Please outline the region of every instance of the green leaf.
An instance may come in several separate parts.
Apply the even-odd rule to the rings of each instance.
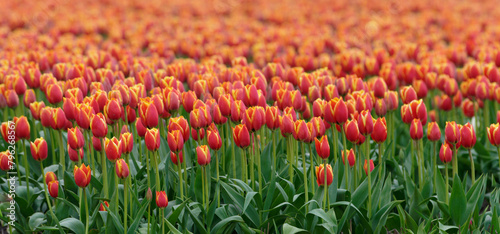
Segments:
[[[130,234],[136,233],[138,227],[141,219],[142,219],[148,206],[150,201],[146,199],[144,199],[141,204],[141,208],[140,209],[137,213],[135,218],[130,225],[128,229],[127,233]],[[106,220],[103,221],[106,222]]]
[[[34,231],[35,230],[42,224],[46,223],[47,221],[45,217],[45,214],[40,212],[37,212],[30,216],[29,221],[29,226],[30,230]]]
[[[212,231],[210,232],[213,233],[229,233],[233,231],[231,230],[226,230],[227,226],[234,223],[244,223],[244,221],[240,216],[234,215],[236,216],[231,216],[226,218],[222,220],[214,226]]]
[[[449,206],[451,216],[454,222],[459,226],[460,226],[464,223],[466,218],[467,218],[467,215],[465,211],[467,206],[467,202],[466,200],[464,191],[461,184],[460,180],[457,174],[454,178],[453,186],[450,199],[450,208]]]
[[[83,234],[85,230],[84,224],[79,220],[74,218],[67,218],[59,222],[61,226],[70,230],[76,234]]]
[[[200,233],[208,233],[204,226],[204,225],[198,218],[198,216],[195,216],[189,207],[190,206],[186,206],[186,209],[190,216],[191,216],[192,220],[196,226],[196,227]]]
[[[173,226],[168,220],[164,218],[164,222],[166,223],[168,228],[170,231],[171,232],[175,234],[183,234]]]
[[[308,233],[310,233],[306,231],[306,230],[295,227],[290,225],[286,223],[283,226],[283,232],[281,233],[293,234]]]

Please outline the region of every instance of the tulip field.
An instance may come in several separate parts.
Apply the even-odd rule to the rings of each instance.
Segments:
[[[0,123],[0,233],[428,233],[500,233],[500,69],[500,7],[495,0],[471,1],[440,0],[398,1],[214,0],[210,1],[64,0],[28,1],[0,0]]]

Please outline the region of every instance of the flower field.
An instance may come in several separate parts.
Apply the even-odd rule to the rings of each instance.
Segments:
[[[0,123],[0,233],[410,233],[500,233],[500,65],[500,8],[496,1],[391,1],[222,0],[200,1],[68,0],[22,1],[0,0],[0,58]]]

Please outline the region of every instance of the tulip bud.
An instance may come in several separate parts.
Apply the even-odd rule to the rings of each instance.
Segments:
[[[59,183],[58,181],[52,181],[48,183],[48,190],[51,197],[56,198],[58,197]]]
[[[259,106],[255,107],[251,107],[245,110],[243,117],[242,123],[246,125],[248,130],[251,132],[258,131],[262,126],[265,122],[265,113],[263,108]]]
[[[168,206],[168,199],[165,191],[157,191],[156,194],[156,203],[157,207],[162,208],[164,208]]]
[[[33,118],[37,120],[40,120],[41,111],[45,106],[44,102],[42,101],[38,102],[34,102],[29,105],[30,111]]]
[[[359,132],[364,135],[370,135],[373,131],[373,119],[369,111],[364,109],[358,117],[357,122],[358,120],[358,124]]]
[[[324,178],[325,180],[325,174],[324,170],[325,168],[324,164],[320,164],[320,165],[315,167],[316,175],[317,179],[317,183],[320,187],[325,185]],[[328,187],[333,181],[333,172],[331,167],[328,163],[326,167],[327,173],[327,179],[326,183]]]
[[[129,173],[129,169],[128,165],[125,161],[124,159],[118,159],[115,164],[115,169],[116,173],[119,178],[124,179],[128,177]]]
[[[437,123],[435,122],[430,122],[428,123],[427,132],[427,138],[431,141],[438,141],[441,137],[441,132],[439,127]]]
[[[108,128],[104,115],[101,113],[96,113],[92,118],[90,126],[91,129],[94,137],[99,138],[103,138],[107,135],[108,129]]]
[[[186,112],[190,113],[193,109],[193,105],[194,103],[197,99],[196,94],[192,91],[188,91],[181,94],[182,99],[182,103],[183,107],[186,111]]]
[[[105,138],[105,142],[104,145],[107,158],[112,162],[114,162],[121,157],[122,150],[121,143],[117,138],[113,137],[111,140],[107,138]]]
[[[49,85],[48,85],[46,90],[45,93],[48,101],[52,104],[56,104],[62,101],[63,95],[62,89],[60,85],[59,87],[59,84],[51,84]]]
[[[177,155],[175,152],[171,151],[170,153],[170,157],[172,161],[175,164],[173,165],[178,165],[178,155],[179,157],[181,165],[183,162],[183,155],[182,151],[179,151]]]
[[[358,141],[360,133],[357,121],[356,119],[351,119],[353,120],[348,120],[344,125],[344,129],[346,137],[347,140],[353,143],[355,143]]]
[[[407,124],[410,124],[412,122],[413,118],[409,104],[404,104],[401,108],[401,117],[403,122]]]
[[[266,107],[266,111],[265,115],[266,125],[269,129],[274,130],[280,126],[279,117],[279,111],[277,107],[273,106],[268,106],[270,107]]]
[[[500,124],[498,123],[494,124],[492,124],[488,127],[487,128],[487,135],[489,140],[492,145],[497,147],[500,146]]]
[[[226,123],[228,119],[222,115],[222,113],[218,104],[215,104],[212,109],[213,113],[212,112],[214,122],[218,125],[221,125]]]
[[[165,107],[165,110],[172,113],[173,111],[177,111],[179,109],[180,105],[180,94],[177,90],[173,89],[164,89],[163,95]]]
[[[440,149],[439,156],[440,160],[444,163],[448,163],[452,161],[453,154],[449,144],[445,142],[446,143],[443,143]]]
[[[472,149],[474,146],[476,142],[476,135],[474,130],[471,124],[470,123],[466,123],[460,130],[461,138],[460,143],[464,148],[468,149]]]
[[[367,160],[365,160],[364,167],[363,166],[366,175],[368,175],[368,167],[367,163],[368,164]],[[370,171],[371,173],[374,169],[374,164],[373,160],[370,159],[369,164],[370,162]]]
[[[76,185],[80,187],[80,188],[84,188],[88,186],[90,182],[91,178],[91,170],[89,166],[85,166],[85,165],[83,162],[80,167],[80,168],[75,165],[74,170],[74,176]]]
[[[387,138],[387,126],[386,121],[384,117],[377,119],[374,124],[373,131],[371,135],[372,139],[377,143],[380,144],[384,142]]]
[[[375,112],[377,115],[378,116],[385,116],[387,112],[386,101],[385,99],[377,99],[375,102]]]
[[[133,135],[129,132],[124,132],[126,133],[122,133],[120,137],[120,141],[122,146],[122,152],[126,154],[131,153],[133,148],[134,141],[133,139]],[[124,126],[126,126],[125,124]]]
[[[450,122],[446,122],[445,131],[445,139],[449,144],[453,145],[459,142],[460,142],[460,132],[458,124],[454,123],[456,122],[454,121]]]
[[[139,105],[139,114],[142,121],[142,124],[147,128],[152,128],[157,126],[159,121],[159,114],[153,100],[149,98],[144,98],[146,99],[142,99],[140,104]]]
[[[404,104],[407,104],[411,102],[412,101],[417,99],[417,95],[416,92],[412,86],[404,86],[406,87],[402,87],[400,91],[401,97],[402,100]]]
[[[236,146],[240,147],[240,148],[244,149],[250,145],[250,136],[247,128],[244,124],[240,124],[233,128],[233,138]]]
[[[243,102],[239,100],[234,100],[236,101],[232,102],[231,109],[231,121],[236,122],[240,122],[243,118],[245,114],[246,107]]]
[[[231,115],[231,109],[233,100],[232,96],[228,94],[223,94],[225,95],[221,95],[218,100],[218,104],[220,108],[221,112],[223,116],[227,117]]]
[[[335,98],[339,98],[339,94],[336,86],[332,84],[329,84],[324,88],[323,95],[326,101],[329,101]]]
[[[29,107],[31,103],[32,103],[36,101],[36,96],[33,89],[27,89],[24,95],[23,102],[23,103],[25,107]]]
[[[182,116],[174,118],[172,118],[170,119],[168,127],[168,131],[179,130],[181,133],[183,137],[183,140],[186,141],[189,139],[190,130],[189,125],[186,119]]]
[[[180,130],[173,130],[173,131],[169,131],[167,135],[167,142],[171,151],[176,152],[178,152],[182,150],[184,143],[183,137]]]
[[[107,208],[109,208],[109,203],[107,201],[103,201],[100,205],[99,211],[107,211]]]
[[[383,98],[388,90],[386,83],[383,79],[383,78],[378,77],[380,78],[376,78],[374,83],[373,88],[374,96],[378,98]]]
[[[94,114],[95,114],[94,110],[90,105],[86,104],[78,104],[76,108],[75,109],[75,119],[78,125],[79,126],[83,129],[89,129],[90,127],[91,119],[92,119]]]
[[[356,159],[353,148],[349,150],[343,150],[342,153],[342,159],[344,166],[345,164],[345,154],[347,154],[347,160],[349,164],[350,167],[353,167],[355,165]]]
[[[475,113],[475,106],[473,102],[469,99],[465,99],[465,100],[462,104],[462,110],[465,116],[469,118],[470,118],[474,117]]]
[[[410,103],[409,102],[409,106],[411,113],[413,119],[421,119],[419,120],[423,123],[421,124],[426,124],[427,120],[427,110],[424,102],[423,102],[421,98],[420,100],[415,100]]]
[[[294,122],[293,135],[294,138],[299,141],[304,142],[311,138],[311,133],[308,129],[306,122],[303,120],[298,120]]]
[[[37,161],[42,161],[46,159],[47,157],[48,152],[48,148],[47,143],[44,138],[37,138],[35,141],[30,143],[30,148],[32,157]]]
[[[410,135],[413,140],[420,140],[423,136],[423,129],[422,124],[419,119],[414,119],[411,124],[410,127]]]
[[[159,149],[160,145],[160,134],[158,129],[154,128],[150,129],[148,129],[145,135],[145,144],[148,150],[151,151],[155,151]]]
[[[211,160],[210,151],[207,145],[201,145],[196,148],[197,157],[197,161],[200,166],[204,166],[209,164]]]
[[[208,144],[211,149],[215,151],[218,151],[222,146],[222,141],[220,135],[218,131],[212,131],[208,130],[207,133],[207,138]]]
[[[327,135],[323,135],[319,141],[316,137],[315,141],[316,151],[319,157],[320,157],[323,159],[327,159],[330,155],[330,148]]]
[[[45,180],[47,185],[52,181],[57,181],[57,177],[54,172],[50,171],[46,173],[45,176]]]
[[[25,139],[29,140],[30,138],[30,126],[28,121],[26,117],[24,116],[20,116],[22,117],[14,117],[13,121],[15,124],[15,137],[18,139]]]
[[[9,151],[3,151],[5,152],[0,152],[0,169],[7,172],[8,171],[12,169],[11,167],[13,164],[12,158],[8,156],[10,155]]]
[[[102,147],[101,140],[100,138],[95,138],[97,137],[92,136],[92,143],[94,150],[98,151],[98,152],[102,151]]]
[[[387,102],[387,108],[389,111],[393,111],[397,109],[399,106],[399,102],[397,92],[393,91],[388,91],[385,96],[386,97],[388,101]]]
[[[205,132],[204,128],[200,128],[197,132],[197,130],[193,128],[191,130],[191,136],[194,141],[198,141],[199,139],[199,141],[203,140],[205,136]]]
[[[69,146],[73,149],[79,149],[83,147],[85,143],[84,140],[83,135],[82,133],[78,127],[76,127],[68,129],[68,142]]]
[[[285,114],[282,118],[280,115],[280,126],[281,134],[284,136],[282,137],[286,137],[293,133],[293,118],[291,115],[287,115]]]
[[[310,121],[311,124],[314,129],[314,132],[315,134],[311,136],[312,138],[321,137],[324,135],[325,135],[326,129],[324,122],[320,117],[313,117]]]
[[[18,106],[19,104],[19,98],[17,94],[14,90],[9,89],[9,90],[4,91],[4,94],[7,106],[10,108],[14,108]]]
[[[123,114],[122,108],[123,108],[118,99],[113,98],[113,99],[108,100],[105,106],[104,107],[104,115],[108,118],[114,121],[119,120],[122,116],[122,112]]]
[[[417,98],[420,99],[422,99],[426,97],[428,92],[427,86],[423,80],[414,80],[412,87],[414,87],[415,90],[417,94]]]

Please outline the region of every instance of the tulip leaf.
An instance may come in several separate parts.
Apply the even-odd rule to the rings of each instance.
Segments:
[[[150,200],[144,199],[141,204],[141,208],[140,209],[135,216],[135,218],[130,225],[127,232],[129,234],[137,233],[136,232],[140,222],[144,215],[147,209],[150,202]]]
[[[164,218],[164,222],[165,222],[170,232],[174,234],[182,234],[179,230],[174,227],[168,220]]]
[[[35,230],[41,225],[47,222],[46,217],[45,219],[45,214],[40,212],[37,212],[35,213],[29,217],[29,226],[30,230],[34,231]]]
[[[449,207],[451,216],[454,222],[459,226],[460,226],[464,223],[467,216],[466,212],[467,203],[464,191],[460,180],[457,175],[456,175],[453,182],[453,186],[450,198],[450,205]]]
[[[168,219],[169,222],[175,224],[178,220],[179,216],[184,209],[186,205],[188,202],[188,200],[185,201],[176,207],[173,207],[176,209],[173,209],[173,210],[167,219]]]
[[[198,216],[194,215],[192,211],[189,207],[190,206],[186,206],[186,211],[188,212],[191,217],[193,222],[196,226],[198,232],[203,233],[208,233],[204,226],[204,224],[199,220]]]
[[[283,226],[282,233],[293,234],[310,233],[306,231],[306,230],[295,227],[290,225],[286,223]]]
[[[70,230],[76,234],[83,234],[85,229],[84,225],[80,220],[73,218],[67,218],[65,219],[60,221],[60,224],[61,226]]]
[[[227,229],[227,228],[230,224],[237,223],[244,223],[244,221],[240,216],[234,215],[236,216],[231,216],[224,219],[219,222],[215,225],[211,231],[211,233],[218,233],[216,234],[223,233],[231,233],[232,231],[231,229]]]

